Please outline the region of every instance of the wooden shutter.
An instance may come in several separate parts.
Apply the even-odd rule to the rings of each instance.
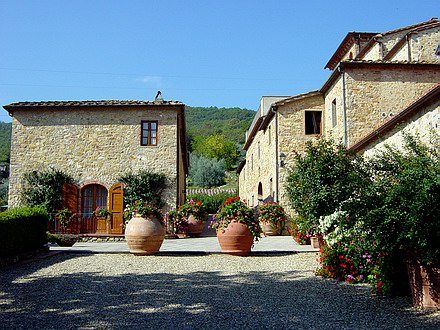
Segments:
[[[69,183],[65,183],[63,186],[63,191],[62,208],[66,208],[70,211],[75,213],[76,215],[78,212],[78,188],[74,185]],[[69,224],[69,229],[68,229],[71,233],[76,234],[80,232],[80,230],[79,219],[76,217],[73,223]]]
[[[69,183],[65,183],[63,187],[63,208],[67,208],[70,212],[78,213],[78,188],[74,185]]]
[[[122,234],[123,232],[122,223],[123,225],[123,188],[122,183],[117,183],[110,188],[109,193],[109,203],[108,210],[112,213],[111,230],[111,234]]]

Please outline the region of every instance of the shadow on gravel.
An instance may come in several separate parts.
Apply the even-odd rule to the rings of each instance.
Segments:
[[[54,257],[0,272],[0,328],[20,328],[37,329],[60,328],[99,328],[116,329],[120,328],[163,329],[265,329],[434,329],[440,326],[439,319],[425,318],[424,313],[408,308],[409,301],[374,297],[369,294],[370,287],[339,284],[308,275],[306,271],[276,272],[241,272],[229,276],[219,272],[195,272],[188,274],[171,273],[149,274],[124,274],[116,276],[104,276],[98,272],[90,271],[54,276],[31,276],[35,271],[73,259],[86,257],[82,255],[59,255]]]

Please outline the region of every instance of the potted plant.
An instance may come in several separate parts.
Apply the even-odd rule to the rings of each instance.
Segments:
[[[97,227],[96,232],[99,233],[108,233],[110,228],[109,223],[110,225],[109,221],[111,218],[112,213],[105,207],[97,207],[94,212],[94,214],[97,220]]]
[[[186,219],[182,217],[182,215],[177,211],[179,210],[174,210],[166,213],[165,215],[166,229],[167,237],[174,238],[182,237],[186,237],[187,233],[188,223]]]
[[[202,202],[191,199],[186,203],[179,207],[178,212],[182,219],[182,220],[187,222],[187,227],[186,231],[189,237],[198,237],[203,231],[205,223],[207,219],[207,213],[205,208]]]
[[[259,206],[258,210],[260,225],[264,234],[267,236],[279,235],[286,219],[286,215],[283,207],[279,203],[273,202],[268,202]]]
[[[255,240],[258,240],[261,236],[261,229],[257,220],[256,221],[252,210],[237,196],[228,198],[222,205],[212,221],[210,227],[217,230],[217,237],[223,253],[234,255],[243,256],[248,256]]]
[[[162,211],[155,206],[140,199],[131,204],[127,205],[123,215],[125,219],[130,218],[125,227],[125,236],[131,253],[135,255],[150,255],[158,252],[163,242],[165,234],[165,229],[163,215]]]
[[[70,228],[73,223],[75,219],[75,213],[70,211],[66,208],[57,211],[54,217],[58,220],[60,228],[62,232],[63,233],[67,233],[73,229],[71,228]]]
[[[47,238],[49,243],[53,243],[57,244],[61,247],[70,247],[74,245],[79,239],[79,235],[73,234],[55,234],[47,233]]]

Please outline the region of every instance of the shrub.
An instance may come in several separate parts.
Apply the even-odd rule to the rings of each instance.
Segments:
[[[137,200],[143,200],[159,208],[160,208],[165,204],[162,198],[162,194],[167,185],[167,180],[165,174],[151,172],[149,171],[141,171],[136,174],[130,173],[123,176],[119,179],[124,185],[124,201],[125,205],[134,203]]]
[[[35,171],[29,172],[24,175],[24,188],[22,192],[22,198],[25,204],[31,206],[35,206],[39,205],[44,207],[48,212],[53,213],[62,207],[63,187],[65,183],[70,183],[74,180],[69,175],[60,170],[57,170],[53,168],[49,168],[48,170],[40,171]]]
[[[318,219],[322,216],[331,214],[338,209],[341,203],[351,197],[359,194],[359,190],[364,186],[369,177],[368,171],[364,168],[362,159],[351,154],[343,145],[335,143],[331,140],[320,139],[317,143],[308,142],[305,155],[295,154],[295,166],[290,172],[288,178],[287,193],[291,204],[293,208],[298,214],[299,224],[302,230],[312,231],[318,224]]]
[[[48,221],[48,213],[43,207],[40,206],[36,207],[25,207],[13,209],[0,213],[0,256],[10,256],[40,248],[47,243],[47,238],[46,234]]]
[[[209,188],[213,187],[217,187],[225,184],[225,164],[224,160],[210,159],[206,158],[202,156],[196,156],[195,154],[191,154],[190,160],[190,164],[189,174],[192,185]]]
[[[195,194],[189,195],[187,196],[187,200],[194,200],[202,202],[206,210],[209,214],[215,214],[220,208],[223,203],[230,197],[235,196],[235,194],[228,193],[226,192],[216,194],[212,195],[200,194]]]

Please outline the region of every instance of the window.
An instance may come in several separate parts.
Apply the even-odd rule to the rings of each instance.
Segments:
[[[305,111],[305,134],[308,135],[317,135],[321,134],[321,122],[322,112],[320,111]]]
[[[336,100],[335,98],[332,102],[331,114],[332,116],[332,127],[335,127],[337,124],[337,119],[336,115],[337,117],[336,106]]]
[[[97,207],[107,207],[107,188],[97,184],[87,185],[87,186],[83,188],[82,193],[82,209],[83,217],[87,217],[87,218],[92,216],[94,211]]]
[[[271,126],[269,126],[268,129],[268,133],[269,145],[271,145]]]
[[[141,124],[141,145],[144,146],[156,146],[157,144],[157,136],[158,122],[156,121],[142,121]]]

